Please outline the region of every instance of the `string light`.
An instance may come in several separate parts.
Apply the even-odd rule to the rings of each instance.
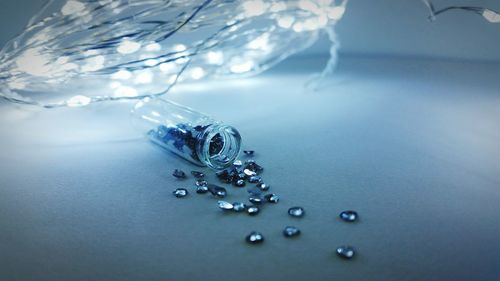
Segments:
[[[217,77],[235,77],[252,75],[262,72],[291,55],[308,47],[316,41],[321,30],[326,30],[332,43],[331,58],[324,72],[329,72],[335,63],[337,46],[333,27],[344,14],[347,0],[297,0],[287,1],[265,0],[229,1],[219,0],[156,0],[140,1],[118,0],[70,0],[60,1],[50,0],[30,22],[22,33],[4,46],[0,53],[0,97],[15,103],[37,105],[49,108],[67,106],[83,106],[96,102],[125,99],[138,99],[148,96],[164,95],[178,81],[189,81]],[[77,85],[90,82],[96,85],[103,83],[107,87],[97,87],[90,93]],[[44,95],[37,95],[38,92],[50,92],[49,99]],[[75,89],[70,92],[63,89]]]

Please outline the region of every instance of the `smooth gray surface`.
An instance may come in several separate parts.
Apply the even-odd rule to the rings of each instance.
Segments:
[[[192,166],[144,140],[130,128],[129,104],[100,105],[84,108],[40,111],[3,104],[0,110],[0,279],[9,281],[74,280],[358,280],[470,280],[495,281],[500,279],[500,95],[499,65],[405,60],[373,60],[343,59],[338,74],[315,93],[302,87],[312,71],[321,69],[321,60],[288,61],[271,72],[254,79],[176,87],[169,98],[203,111],[238,128],[243,135],[245,147],[257,150],[256,160],[265,167],[264,178],[282,198],[277,206],[267,206],[258,217],[241,214],[225,214],[216,208],[216,199],[191,193],[187,199],[177,199],[170,194],[175,187],[186,187],[193,191],[192,179],[178,182],[170,174],[175,167],[190,171]],[[334,249],[341,244],[351,244],[359,250],[353,261],[344,261],[334,256]],[[347,209],[357,210],[361,217],[359,222],[350,225],[337,220],[338,212]],[[243,239],[252,230],[261,231],[267,239],[262,246],[248,246]],[[297,225],[304,234],[294,241],[283,238],[280,232],[285,225]],[[303,206],[308,214],[302,220],[287,217],[286,209],[294,205]],[[246,190],[230,188],[229,201],[244,200]]]
[[[500,24],[492,24],[475,14],[457,11],[444,14],[433,23],[428,21],[429,11],[421,0],[350,0],[344,17],[338,24],[336,29],[342,46],[341,52],[347,54],[376,56],[388,54],[402,56],[433,57],[455,59],[482,60],[491,60],[500,61],[500,54],[498,50],[500,45]],[[0,0],[0,46],[20,32],[30,18],[47,0]],[[438,9],[452,5],[467,6],[483,6],[500,12],[500,2],[496,0],[432,0]],[[313,54],[327,54],[330,45],[325,36],[313,47],[301,53],[306,56]]]

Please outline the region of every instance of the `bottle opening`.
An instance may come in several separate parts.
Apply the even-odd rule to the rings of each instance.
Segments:
[[[212,125],[207,130],[207,134],[205,135],[205,139],[202,143],[199,151],[200,159],[210,167],[218,170],[223,169],[231,165],[237,157],[240,151],[241,143],[241,137],[238,131],[233,127],[225,125]]]

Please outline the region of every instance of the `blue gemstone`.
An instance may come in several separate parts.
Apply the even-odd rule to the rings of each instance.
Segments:
[[[301,231],[296,227],[292,226],[286,226],[284,230],[283,231],[283,235],[286,237],[294,237],[300,235]]]
[[[251,206],[247,208],[247,211],[248,215],[253,216],[257,215],[260,211],[260,209],[256,206]]]
[[[205,174],[201,172],[197,171],[191,171],[191,173],[195,178],[200,179],[201,179],[205,177]]]
[[[196,189],[196,193],[201,194],[207,193],[209,190],[207,186],[198,186]]]
[[[233,184],[234,186],[239,187],[244,187],[246,184],[244,180],[243,179],[239,179],[233,182]]]
[[[288,214],[293,217],[300,217],[304,216],[305,212],[303,208],[301,207],[292,207],[288,210]]]
[[[225,201],[218,201],[218,207],[223,210],[233,210],[234,207],[233,204],[230,203]]]
[[[261,233],[253,231],[246,237],[246,241],[251,244],[255,244],[262,243],[264,241],[264,237]]]
[[[255,152],[256,151],[250,150],[245,150],[243,151],[245,155],[252,156]]]
[[[181,170],[177,169],[175,169],[172,175],[177,178],[186,178],[186,174]]]
[[[259,183],[258,185],[257,183],[257,189],[258,187],[261,191],[265,191],[269,190],[270,186],[264,183]]]
[[[253,176],[249,177],[248,181],[251,183],[261,183],[262,181],[261,177],[259,176]]]
[[[188,191],[186,189],[182,188],[178,188],[173,191],[173,195],[178,198],[180,198],[184,197],[188,195]]]
[[[238,202],[234,202],[233,205],[233,210],[236,212],[241,212],[245,210],[246,209],[246,205],[243,203]]]
[[[266,194],[264,197],[265,200],[270,203],[277,203],[279,202],[279,198],[276,194],[270,193],[272,194]]]
[[[204,186],[208,186],[208,182],[207,181],[202,179],[197,179],[199,180],[196,180],[195,184],[197,187]]]
[[[341,246],[336,249],[336,251],[337,255],[345,259],[350,259],[354,257],[355,253],[354,249],[350,246]]]
[[[210,193],[214,196],[221,198],[224,198],[227,194],[227,192],[225,188],[216,185],[210,184],[208,184],[208,189]]]
[[[344,211],[339,214],[339,217],[343,220],[347,222],[353,222],[357,220],[358,216],[357,212],[356,211],[348,210],[346,211]]]
[[[249,201],[254,204],[261,204],[265,201],[264,200],[260,195],[252,195],[249,197]]]
[[[253,171],[249,169],[244,169],[243,172],[245,175],[249,177],[256,176],[256,173]]]

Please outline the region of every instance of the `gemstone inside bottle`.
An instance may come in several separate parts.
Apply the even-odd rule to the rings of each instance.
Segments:
[[[218,170],[223,169],[231,165],[238,155],[241,147],[241,137],[238,131],[234,128],[191,109],[169,101],[159,98],[145,98],[136,105],[132,112],[139,127],[146,132],[150,140],[162,147],[195,164],[201,166],[206,166]]]

